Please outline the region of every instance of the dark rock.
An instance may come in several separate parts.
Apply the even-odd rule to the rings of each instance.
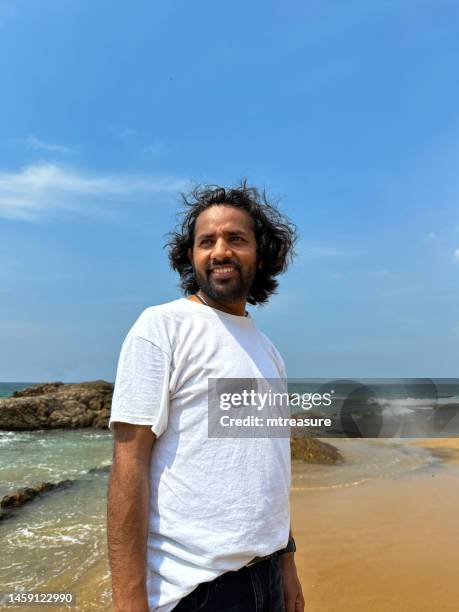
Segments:
[[[112,465],[105,465],[103,466],[97,467],[89,469],[87,473],[90,474],[98,474],[110,472],[111,466]]]
[[[0,430],[26,430],[87,427],[106,428],[109,420],[113,388],[113,384],[101,380],[89,382],[66,384],[60,382],[35,385],[15,393],[13,397],[0,399]]]
[[[57,489],[67,488],[72,485],[74,481],[67,479],[56,483],[48,482],[43,482],[35,486],[22,488],[10,494],[5,495],[0,502],[0,506],[2,509],[7,508],[7,510],[0,510],[0,521],[15,516],[11,509],[15,510],[20,507],[47,492]]]
[[[340,463],[344,460],[339,450],[330,444],[317,439],[304,436],[291,436],[291,455],[292,459],[300,460],[311,463],[330,464]]]
[[[13,393],[12,397],[19,397],[39,395],[56,391],[56,390],[65,383],[59,382],[55,382],[53,383],[35,384],[22,390],[16,391]]]

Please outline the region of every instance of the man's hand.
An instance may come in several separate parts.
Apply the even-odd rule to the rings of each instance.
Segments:
[[[305,603],[300,582],[298,576],[294,559],[294,553],[285,553],[280,556],[280,562],[282,574],[284,592],[285,612],[303,612],[305,607]]]

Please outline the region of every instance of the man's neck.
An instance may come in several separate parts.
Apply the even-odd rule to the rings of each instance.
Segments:
[[[198,293],[201,295],[207,305],[215,309],[219,310],[228,314],[239,316],[245,316],[246,312],[245,308],[246,304],[246,299],[239,300],[235,302],[229,303],[225,302],[225,303],[215,300],[206,295],[201,289]],[[193,295],[188,298],[199,303],[203,303],[197,295]]]

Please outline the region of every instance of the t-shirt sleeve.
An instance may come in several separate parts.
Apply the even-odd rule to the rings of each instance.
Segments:
[[[282,379],[287,379],[287,373],[285,363],[282,357],[276,348],[276,350],[279,370],[279,377]]]
[[[109,428],[114,431],[113,422],[121,422],[139,425],[149,425],[158,438],[167,428],[169,407],[169,386],[171,357],[165,350],[131,330],[123,344],[119,359],[113,396]]]

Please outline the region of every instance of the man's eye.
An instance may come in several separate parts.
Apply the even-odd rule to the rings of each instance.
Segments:
[[[211,243],[211,240],[209,239],[204,239],[200,241],[200,246],[204,246]]]
[[[240,236],[235,236],[231,238],[233,239],[231,240],[236,241],[243,241],[244,239]]]

